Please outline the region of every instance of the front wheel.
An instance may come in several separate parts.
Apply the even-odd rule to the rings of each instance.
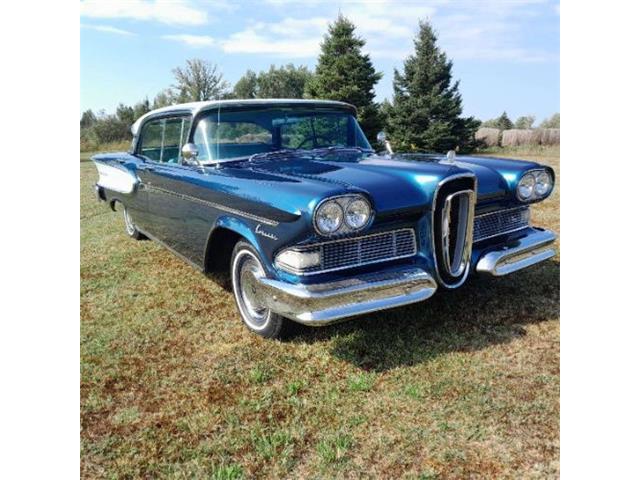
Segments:
[[[126,207],[123,206],[123,214],[125,225],[125,230],[128,236],[137,240],[141,240],[146,238],[137,228],[134,223]]]
[[[237,307],[244,323],[251,331],[265,338],[278,338],[282,336],[290,321],[283,317],[273,312],[263,304],[258,294],[259,283],[257,279],[266,275],[257,253],[251,245],[244,241],[239,241],[234,248],[231,258],[231,278],[234,295]]]

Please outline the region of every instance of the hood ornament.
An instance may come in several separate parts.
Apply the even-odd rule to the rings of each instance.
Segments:
[[[456,152],[453,150],[449,150],[446,155],[446,162],[451,164],[455,163],[456,157]]]

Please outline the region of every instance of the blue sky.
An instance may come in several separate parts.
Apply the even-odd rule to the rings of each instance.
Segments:
[[[454,64],[454,77],[459,79],[465,114],[484,119],[496,117],[505,109],[512,118],[528,114],[535,115],[538,121],[559,111],[560,70],[559,57],[560,27],[559,2],[543,0],[438,0],[432,1],[394,0],[309,0],[305,2],[285,0],[210,1],[86,0],[81,3],[81,111],[86,109],[114,111],[118,103],[133,104],[146,96],[150,99],[173,82],[171,69],[194,57],[206,59],[219,65],[231,85],[249,68],[256,71],[267,69],[269,65],[291,63],[314,68],[322,36],[340,11],[356,24],[358,34],[367,41],[366,49],[376,68],[385,75],[376,88],[377,100],[391,97],[393,69],[401,67],[403,59],[411,52],[419,18],[429,19],[439,34],[439,43]]]

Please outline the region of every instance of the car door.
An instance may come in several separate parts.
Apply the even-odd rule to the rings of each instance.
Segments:
[[[139,167],[139,177],[147,194],[148,222],[147,232],[179,253],[189,256],[184,247],[188,243],[183,237],[188,234],[185,230],[185,214],[189,209],[189,201],[185,195],[186,177],[193,175],[195,168],[182,164],[181,148],[186,142],[191,120],[189,116],[176,116],[148,121],[143,127],[137,153],[145,160]]]

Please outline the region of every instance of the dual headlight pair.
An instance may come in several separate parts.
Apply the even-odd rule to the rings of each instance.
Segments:
[[[516,191],[517,196],[520,201],[527,202],[544,198],[549,195],[553,187],[553,179],[550,173],[546,170],[537,170],[528,172],[524,175],[522,177],[518,183]]]
[[[347,196],[334,197],[324,201],[316,208],[313,219],[315,230],[322,235],[329,235],[339,233],[347,233],[359,230],[365,227],[369,222],[372,216],[372,209],[367,199],[361,195],[345,195]]]

